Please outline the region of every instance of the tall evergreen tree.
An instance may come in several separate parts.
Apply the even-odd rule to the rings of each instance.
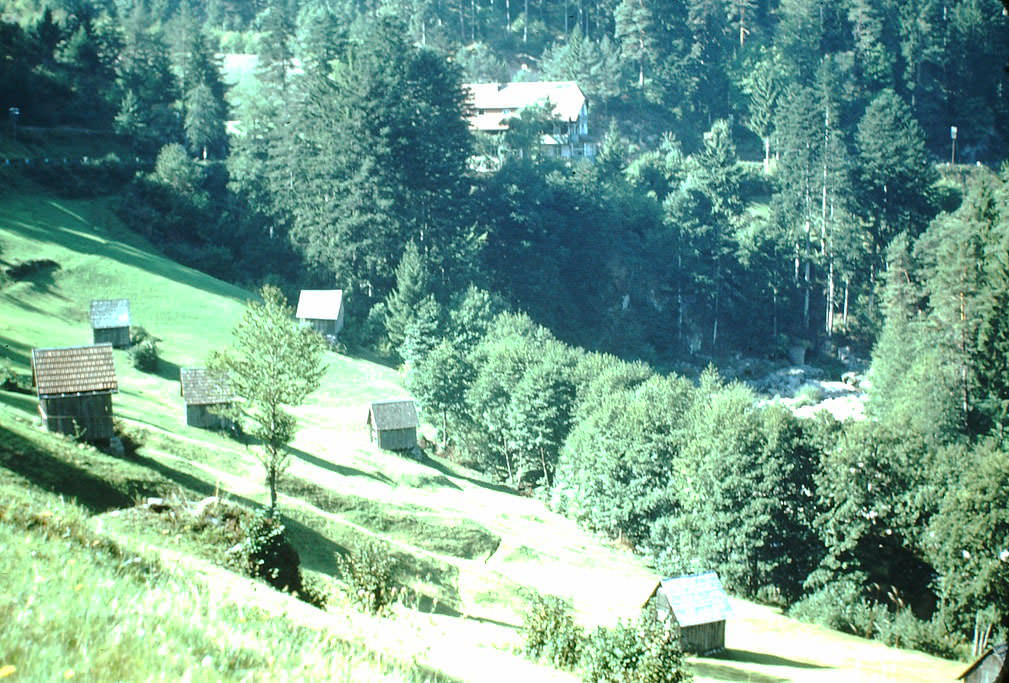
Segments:
[[[934,214],[931,198],[931,187],[937,175],[924,146],[924,134],[905,102],[893,90],[885,90],[872,100],[858,126],[856,137],[858,154],[857,191],[858,203],[869,228],[875,267],[880,267],[886,247],[896,234],[905,230],[912,238],[920,234]]]

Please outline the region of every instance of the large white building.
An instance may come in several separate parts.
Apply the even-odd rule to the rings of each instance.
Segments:
[[[519,114],[524,108],[536,105],[546,105],[551,108],[556,124],[551,132],[542,136],[541,145],[546,154],[567,158],[593,157],[595,153],[595,144],[589,136],[587,98],[574,81],[544,81],[538,82],[488,83],[470,83],[463,86],[468,92],[471,111],[469,123],[471,129],[497,135],[507,130],[510,118]]]

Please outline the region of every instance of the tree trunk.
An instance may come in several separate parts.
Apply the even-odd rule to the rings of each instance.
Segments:
[[[848,324],[849,282],[846,277],[844,284],[843,316],[843,327],[846,334],[848,331]]]
[[[765,175],[769,174],[770,170],[770,135],[764,137],[763,141],[764,143],[764,157],[763,170]]]
[[[829,338],[832,334],[834,325],[835,291],[834,266],[831,258],[828,264],[828,276],[827,297],[826,301],[827,305],[827,309],[825,322],[826,332]]]
[[[524,10],[523,33],[523,44],[527,44],[528,32],[529,15],[528,8],[528,0],[524,0]]]
[[[268,472],[268,484],[270,496],[270,505],[269,512],[271,517],[276,517],[277,499],[277,487],[278,473],[276,465],[277,460],[276,455],[271,449],[268,453],[268,456],[271,460],[267,468]]]
[[[806,258],[805,259],[803,279],[804,285],[803,324],[805,329],[808,330],[810,323],[810,306],[811,284],[811,265],[809,255],[809,246],[811,226],[808,218],[805,223]]]
[[[552,486],[546,464],[545,460],[545,456],[542,448],[539,449],[542,469],[544,476],[544,480],[548,488]]]

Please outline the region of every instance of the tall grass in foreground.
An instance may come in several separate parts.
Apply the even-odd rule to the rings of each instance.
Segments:
[[[435,673],[384,658],[323,632],[299,626],[256,607],[223,602],[204,584],[182,571],[169,572],[150,560],[131,555],[89,529],[84,511],[51,495],[7,485],[0,488],[0,590],[0,668],[14,666],[16,679],[48,680],[75,677],[93,681],[144,680],[384,680],[427,680],[442,678]]]

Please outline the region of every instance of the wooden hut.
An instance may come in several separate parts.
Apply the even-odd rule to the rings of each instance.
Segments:
[[[343,290],[301,290],[296,314],[296,318],[310,325],[325,337],[336,337],[342,329],[344,321]]]
[[[967,683],[994,683],[1003,667],[1007,656],[1007,644],[1000,644],[989,649],[958,677],[958,680],[963,680]]]
[[[113,435],[113,415],[111,394],[118,391],[111,344],[62,348],[32,349],[32,376],[39,400],[39,411],[49,430],[65,434],[81,434],[85,440],[96,442],[107,442]]]
[[[413,401],[407,399],[372,402],[367,421],[370,429],[371,441],[376,442],[379,448],[390,450],[408,450],[417,446],[417,437],[418,417]]]
[[[109,343],[116,348],[125,348],[130,346],[130,308],[128,299],[113,299],[111,300],[92,300],[90,306],[90,320],[93,333],[93,344]]]
[[[231,405],[234,397],[226,383],[216,378],[203,368],[180,368],[180,393],[186,405],[186,424],[190,426],[211,429],[228,428],[232,422],[221,416],[219,411]]]
[[[681,628],[681,646],[683,650],[703,654],[725,649],[725,623],[731,612],[727,596],[715,571],[701,574],[664,579],[656,585],[645,604],[645,609],[654,609],[659,619],[668,619]]]

